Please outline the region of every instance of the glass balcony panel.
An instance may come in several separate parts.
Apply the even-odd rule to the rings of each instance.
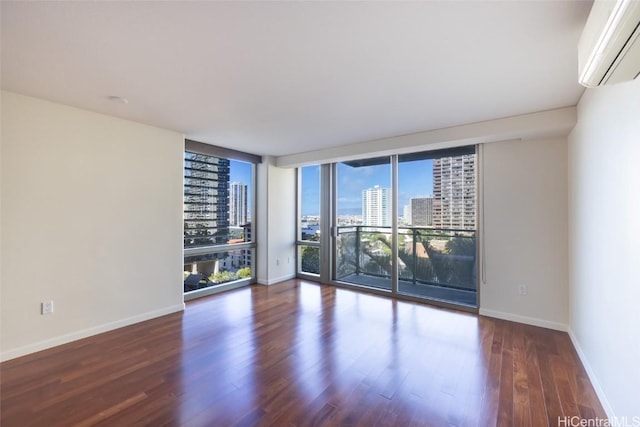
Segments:
[[[476,274],[476,236],[474,230],[450,230],[425,227],[400,227],[398,242],[398,292],[406,295],[470,306],[477,306]],[[387,290],[391,290],[391,228],[354,226],[352,227],[339,227],[337,242],[337,265],[336,272],[337,280],[348,283]]]
[[[337,265],[336,272],[337,280],[353,284],[387,290],[391,290],[392,252],[391,227],[376,227],[357,226],[353,227],[339,227],[337,243]]]
[[[399,274],[398,291],[402,294],[471,306],[476,306],[477,302],[476,277],[476,238],[475,231],[469,230],[450,230],[412,227],[400,229],[400,235],[404,237],[398,251]]]
[[[188,256],[184,258],[184,292],[186,293],[195,291],[201,289],[242,280],[247,279],[252,277],[252,263],[254,250],[250,248],[221,252],[213,252],[200,255]]]

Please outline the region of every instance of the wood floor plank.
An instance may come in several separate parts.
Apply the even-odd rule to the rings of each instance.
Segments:
[[[547,331],[536,331],[536,343],[540,376],[548,423],[548,425],[552,426],[558,423],[558,419],[564,416],[558,390],[558,383],[554,377],[551,362],[551,358],[558,353],[555,350],[555,345],[550,346],[548,340],[552,338]]]
[[[529,389],[529,385],[527,375],[526,346],[523,328],[515,326],[515,332],[513,338],[513,366],[514,370],[513,375],[513,424],[524,427],[531,426],[531,417],[529,404],[530,400]]]
[[[535,332],[535,327],[526,326],[521,328],[523,330],[525,346],[525,356],[527,376],[527,380],[529,397],[528,405],[531,421],[533,426],[544,426],[548,425],[548,416],[546,408],[538,359],[538,351],[536,347]]]
[[[247,287],[188,302],[184,311],[91,337],[0,364],[0,423],[3,427],[54,426],[363,426],[554,426],[559,415],[606,417],[567,334],[525,325],[293,279],[276,285]]]
[[[489,346],[488,356],[485,351],[484,357],[486,357],[487,368],[485,372],[485,389],[483,399],[483,405],[480,413],[479,426],[493,426],[497,425],[500,400],[500,388],[503,345],[503,336],[505,325],[503,322],[495,322],[492,335],[489,341],[485,344]]]
[[[502,358],[500,378],[500,396],[499,400],[497,426],[513,426],[514,414],[514,401],[513,397],[514,383],[514,377],[513,373],[514,369],[513,342],[513,325],[506,325],[504,335],[502,349]]]

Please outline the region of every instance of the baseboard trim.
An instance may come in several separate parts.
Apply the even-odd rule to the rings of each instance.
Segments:
[[[568,329],[567,325],[561,323],[549,321],[542,319],[534,318],[515,314],[479,308],[479,314],[484,316],[496,318],[540,327],[566,332]]]
[[[257,283],[263,285],[270,285],[282,282],[288,280],[296,278],[296,273],[291,273],[293,274],[288,274],[277,278],[269,279],[259,279],[258,278]]]
[[[23,346],[0,353],[0,361],[5,361],[54,347],[74,341],[144,321],[185,310],[185,303],[175,305],[108,323],[59,336]]]
[[[616,419],[613,409],[607,398],[605,393],[600,384],[595,373],[590,365],[586,355],[581,346],[571,327],[568,327],[568,334],[574,347],[594,389],[609,419],[614,420]]]

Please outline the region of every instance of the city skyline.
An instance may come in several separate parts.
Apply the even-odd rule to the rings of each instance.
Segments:
[[[391,188],[391,169],[389,164],[378,165],[363,167],[350,167],[343,163],[338,163],[338,215],[351,215],[360,214],[362,210],[362,191],[377,186]],[[400,163],[398,185],[399,183],[398,211],[399,215],[403,216],[403,207],[408,204],[411,198],[433,196],[433,161],[429,159],[418,161]],[[302,167],[302,179],[303,183],[301,212],[302,216],[310,216],[319,215],[320,181],[319,172],[320,166]]]
[[[339,224],[357,224],[381,226],[390,226],[391,213],[396,209],[400,223],[408,225],[472,229],[476,228],[476,156],[474,152],[457,150],[457,152],[440,156],[412,156],[406,157],[398,163],[398,199],[395,209],[391,204],[391,167],[389,158],[377,158],[338,163],[335,165],[336,175],[335,199],[337,215],[340,219]],[[316,166],[302,168],[301,213],[303,217],[318,216],[320,205],[320,167]]]

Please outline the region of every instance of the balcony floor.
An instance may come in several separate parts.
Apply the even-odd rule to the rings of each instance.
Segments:
[[[472,307],[477,307],[477,292],[474,290],[465,290],[425,284],[413,284],[411,281],[399,280],[399,293],[407,295]],[[350,274],[339,279],[340,281],[352,284],[382,289],[390,290],[391,283],[389,278],[380,277],[363,274]]]

